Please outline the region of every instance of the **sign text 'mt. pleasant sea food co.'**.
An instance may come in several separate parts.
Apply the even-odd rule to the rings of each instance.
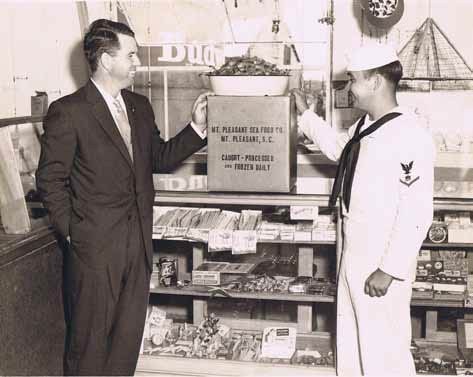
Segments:
[[[231,144],[240,143],[252,143],[256,145],[277,143],[278,137],[283,136],[286,131],[284,127],[276,126],[213,126],[211,132],[220,135],[220,140],[223,144],[227,143]],[[245,170],[266,171],[270,170],[277,157],[273,153],[265,154],[256,153],[259,148],[255,148],[254,153],[247,153],[243,154],[237,153],[222,153],[221,158],[224,169]],[[234,152],[240,149],[235,147]]]

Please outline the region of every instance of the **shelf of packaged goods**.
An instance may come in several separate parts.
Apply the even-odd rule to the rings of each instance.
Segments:
[[[297,320],[296,325],[299,333],[307,333],[312,331],[314,302],[334,302],[333,297],[318,297],[317,301],[308,295],[302,295],[297,298],[291,294],[284,295],[274,294],[272,300],[286,301],[290,300],[296,303],[297,307]],[[207,306],[210,295],[207,288],[201,292],[196,292],[195,287],[187,292],[183,289],[170,290],[167,288],[164,290],[153,288],[150,293],[158,294],[181,295],[187,294],[192,297],[193,305],[193,320],[194,324],[199,323],[204,319],[207,314]],[[313,276],[314,245],[298,245],[298,276]],[[204,257],[206,246],[202,243],[194,243],[192,249],[192,266],[200,266],[204,261]],[[246,298],[271,300],[267,294],[249,293],[239,293],[231,296],[236,299],[244,299]],[[265,327],[264,322],[251,321],[240,328],[252,328],[257,329]]]
[[[184,203],[189,204],[205,204],[228,205],[256,205],[260,206],[269,205],[289,206],[291,205],[327,207],[328,203],[328,195],[312,195],[269,193],[242,193],[206,192],[193,192],[187,191],[183,192],[177,191],[157,191],[155,197],[155,203],[173,203],[180,204]]]
[[[324,376],[335,375],[334,367],[294,365],[289,363],[269,363],[212,359],[202,359],[165,356],[141,355],[138,361],[137,370],[135,375],[149,375],[154,373],[177,376],[205,376],[209,377],[218,376],[301,376]]]
[[[154,373],[159,374],[182,376],[268,376],[313,376],[322,375],[324,376],[335,375],[335,370],[333,366],[311,365],[301,365],[291,364],[288,360],[284,361],[273,359],[266,362],[243,361],[201,358],[203,359],[179,357],[171,355],[158,355],[145,353],[140,356],[135,375],[149,375]],[[331,333],[314,331],[315,332],[303,333],[298,332],[296,339],[296,350],[302,350],[309,349],[319,351],[322,355],[326,355],[333,350],[333,339]],[[256,334],[261,333],[261,331],[243,330],[247,334]],[[231,327],[234,331],[239,332],[240,330]]]
[[[315,295],[292,293],[257,292],[240,292],[223,290],[219,291],[219,287],[212,288],[208,286],[203,287],[195,286],[190,287],[177,288],[173,287],[157,287],[150,290],[153,293],[172,295],[195,296],[219,298],[245,299],[260,300],[288,301],[299,302],[323,302],[334,303],[334,296]]]

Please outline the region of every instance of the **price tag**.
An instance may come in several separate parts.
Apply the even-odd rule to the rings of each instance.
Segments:
[[[155,239],[162,239],[164,234],[165,234],[166,230],[166,226],[153,226],[153,231],[152,238]]]
[[[209,252],[221,251],[228,250],[232,250],[232,231],[224,230],[213,229],[209,231],[209,239],[208,244]]]
[[[297,241],[311,241],[312,239],[312,231],[310,230],[297,230],[297,228],[294,234],[294,240]]]
[[[473,323],[465,323],[465,340],[466,348],[473,348]]]
[[[238,230],[233,232],[232,247],[232,254],[252,254],[256,253],[257,245],[257,232],[253,230],[251,231]]]
[[[164,238],[180,238],[185,237],[186,234],[188,230],[186,227],[167,227],[166,232],[165,230]]]
[[[271,358],[291,358],[295,351],[296,339],[296,329],[292,327],[268,327],[263,330],[262,347],[262,351],[261,356]]]
[[[207,243],[209,240],[209,229],[191,228],[187,230],[186,237],[186,238]]]
[[[291,220],[316,220],[318,216],[318,206],[290,206],[290,216]]]

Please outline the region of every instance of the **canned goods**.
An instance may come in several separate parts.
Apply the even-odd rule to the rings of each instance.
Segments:
[[[159,276],[159,281],[160,285],[167,286],[172,286],[177,284],[177,263],[175,259],[169,259],[162,256],[157,264],[158,268]]]

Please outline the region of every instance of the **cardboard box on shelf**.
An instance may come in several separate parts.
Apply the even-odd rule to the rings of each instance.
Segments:
[[[452,223],[448,228],[448,243],[473,243],[473,225],[461,225]]]
[[[38,91],[36,91],[36,95],[35,96],[31,96],[31,115],[34,116],[41,116],[46,114],[47,113],[48,105],[48,96],[46,92]]]
[[[192,271],[192,284],[197,285],[218,285],[223,284],[240,276],[243,276],[253,271],[256,266],[254,263],[241,263],[219,262],[206,261]]]
[[[209,191],[282,192],[290,192],[295,185],[297,160],[296,151],[297,134],[296,121],[296,114],[293,101],[290,96],[211,96],[208,100],[208,143],[207,182]]]

